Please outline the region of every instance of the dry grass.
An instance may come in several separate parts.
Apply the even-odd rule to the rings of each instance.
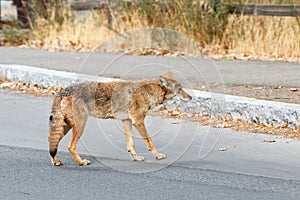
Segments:
[[[174,0],[168,7],[168,12],[161,12],[161,8],[157,4],[153,4],[154,0],[147,0],[142,3],[136,3],[130,6],[123,4],[113,11],[111,16],[112,22],[108,24],[108,10],[85,12],[72,12],[67,8],[60,9],[59,12],[49,12],[47,20],[42,16],[37,18],[31,33],[31,38],[27,43],[28,46],[55,50],[64,50],[87,51],[97,48],[101,51],[120,51],[137,49],[142,48],[158,48],[176,51],[183,51],[188,54],[198,55],[202,53],[206,53],[218,58],[256,59],[271,60],[279,60],[300,62],[300,22],[299,18],[291,17],[272,17],[228,15],[226,10],[217,13],[210,10],[203,12],[201,8],[202,4],[197,1]],[[271,0],[267,3],[284,3],[287,1]],[[240,2],[252,2],[244,0]]]
[[[39,84],[30,85],[30,83],[24,82],[14,81],[10,81],[5,78],[0,78],[0,90],[7,90],[18,91],[24,94],[27,94],[37,96],[43,96],[52,97],[62,89],[62,87],[57,88],[55,87],[43,88],[38,85]]]
[[[299,4],[299,0],[221,0],[222,3],[231,3],[240,4],[238,3],[243,4]]]
[[[84,18],[78,14],[72,13],[67,9],[62,11],[65,13],[63,15],[67,16],[61,24],[54,21],[56,20],[47,20],[43,18],[38,18],[35,22],[35,26],[32,30],[32,38],[27,45],[53,50],[65,50],[72,49],[78,51],[82,49],[87,50],[96,46],[100,44],[115,34],[105,25],[107,24],[100,22],[106,20],[104,16],[99,13],[95,13],[91,12],[86,18]]]
[[[274,60],[300,61],[300,26],[296,19],[292,17],[253,16],[238,16],[232,15],[228,17],[228,24],[224,33],[224,36],[221,41],[215,41],[215,45],[212,46],[212,53],[226,54],[233,57],[258,58],[268,58]],[[219,49],[214,49],[219,43],[223,47]]]

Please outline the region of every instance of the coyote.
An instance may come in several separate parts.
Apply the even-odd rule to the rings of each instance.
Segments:
[[[156,150],[145,128],[144,121],[147,111],[156,106],[163,104],[166,100],[176,96],[180,97],[185,101],[189,101],[192,97],[184,91],[179,83],[173,79],[172,72],[168,73],[156,79],[148,81],[129,81],[109,82],[105,83],[101,82],[92,82],[82,83],[68,87],[60,91],[55,97],[53,101],[52,110],[49,120],[49,133],[48,137],[50,154],[52,158],[52,165],[57,166],[63,164],[58,158],[57,151],[60,140],[72,129],[72,137],[68,149],[74,159],[79,166],[91,164],[89,160],[81,159],[76,150],[76,145],[82,134],[89,115],[99,118],[109,118],[122,120],[127,145],[127,149],[132,159],[136,161],[143,161],[145,157],[137,155],[134,146],[134,141],[132,135],[132,124],[136,128],[149,149],[157,159],[164,159],[166,156]]]

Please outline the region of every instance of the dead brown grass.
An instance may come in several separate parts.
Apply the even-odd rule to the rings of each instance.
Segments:
[[[255,59],[260,58],[268,58],[273,60],[300,61],[300,27],[296,18],[290,17],[255,16],[242,16],[230,15],[228,18],[228,24],[224,33],[224,36],[221,41],[215,41],[216,47],[219,43],[224,48],[216,49],[212,45],[212,53],[226,54],[231,57]]]
[[[161,8],[148,0],[142,5],[136,3],[131,6],[122,6],[118,9],[111,10],[111,23],[108,23],[108,10],[84,12],[73,12],[66,7],[59,11],[61,18],[57,22],[57,17],[50,15],[46,21],[42,16],[36,19],[34,28],[31,34],[31,39],[27,42],[26,46],[56,50],[91,51],[103,44],[110,43],[110,47],[106,47],[98,50],[115,51],[133,50],[141,48],[166,48],[178,51],[186,49],[189,45],[185,42],[178,43],[184,37],[178,37],[178,35],[182,35],[193,43],[198,45],[198,49],[189,50],[191,54],[205,53],[217,58],[249,59],[278,60],[300,62],[300,25],[299,18],[291,17],[242,16],[234,15],[228,15],[227,11],[216,13],[211,10],[204,12],[201,9],[201,1],[194,1],[174,0],[176,7],[168,6],[168,12],[161,12]],[[177,36],[171,37],[175,34],[160,34],[154,34],[149,28],[169,30],[169,32],[176,32]],[[133,33],[135,29],[138,34],[131,38],[129,42],[123,39],[130,37],[128,33]],[[121,40],[124,42],[113,42],[117,40]],[[59,12],[48,12],[54,14]],[[271,0],[269,3],[276,2]]]
[[[46,97],[53,96],[57,93],[62,89],[61,87],[57,88],[55,87],[43,88],[41,87],[37,84],[32,85],[29,83],[22,82],[16,81],[10,81],[5,78],[0,78],[0,89],[18,91],[24,94],[28,94],[36,96],[48,96]]]
[[[299,3],[299,0],[223,0],[220,2],[225,3],[229,3],[229,4],[231,3],[240,4],[238,3],[243,4],[295,4]]]

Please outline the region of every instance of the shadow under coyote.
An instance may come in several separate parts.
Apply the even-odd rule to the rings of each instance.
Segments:
[[[60,91],[55,97],[53,101],[52,110],[49,120],[49,133],[48,137],[50,154],[52,158],[52,165],[57,166],[63,164],[58,158],[57,151],[60,140],[72,129],[72,137],[68,149],[74,159],[79,166],[91,164],[89,160],[81,159],[76,150],[77,143],[83,132],[88,116],[92,116],[105,119],[109,118],[122,120],[127,145],[127,149],[132,159],[138,161],[143,161],[145,157],[137,155],[134,146],[134,142],[132,134],[132,124],[136,128],[149,149],[157,159],[163,159],[167,157],[163,154],[158,152],[149,136],[145,127],[144,120],[148,111],[154,107],[162,104],[167,100],[177,96],[185,101],[189,101],[192,97],[183,90],[181,84],[174,80],[171,71],[156,79],[147,81],[129,81],[109,82],[105,83],[101,82],[89,82],[77,84],[66,88]]]

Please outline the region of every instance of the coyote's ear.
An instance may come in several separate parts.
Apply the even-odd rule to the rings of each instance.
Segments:
[[[173,74],[172,71],[168,71],[164,76],[169,78],[173,78]]]
[[[168,85],[168,82],[166,77],[162,76],[160,76],[159,79],[161,85],[165,87],[169,86]]]

